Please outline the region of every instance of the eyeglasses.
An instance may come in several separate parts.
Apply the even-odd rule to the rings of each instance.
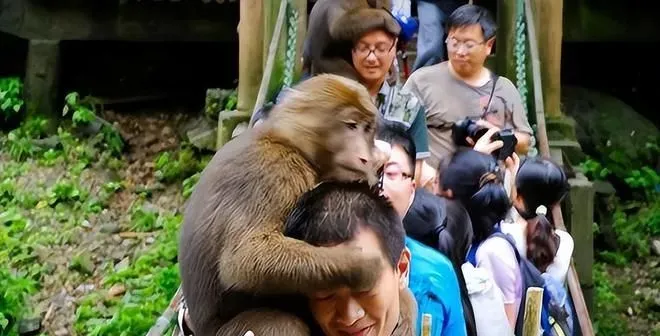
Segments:
[[[470,40],[466,41],[460,41],[452,37],[448,37],[445,41],[446,45],[447,45],[448,49],[454,50],[458,50],[460,47],[464,47],[467,52],[471,52],[474,48],[485,43],[485,41],[479,42],[474,41]]]
[[[394,42],[390,45],[389,43],[381,42],[376,44],[374,48],[370,48],[368,45],[361,43],[355,46],[353,50],[359,58],[366,59],[372,52],[378,58],[385,56],[393,49],[396,43]]]
[[[383,174],[384,174],[384,177],[391,181],[401,181],[408,178],[412,178],[412,174],[407,173],[402,170],[401,166],[395,163],[391,163],[385,167]]]

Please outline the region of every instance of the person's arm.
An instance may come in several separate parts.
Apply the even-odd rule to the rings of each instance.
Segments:
[[[519,155],[526,155],[529,149],[531,137],[533,131],[529,123],[526,112],[523,105],[521,96],[518,90],[511,82],[507,80],[507,86],[511,93],[510,95],[512,100],[511,104],[512,118],[514,133],[517,139],[517,144],[515,150]]]
[[[415,145],[416,151],[415,180],[418,186],[422,186],[422,169],[424,160],[430,156],[428,141],[428,131],[426,125],[425,111],[423,107],[420,107],[412,122],[408,132]]]

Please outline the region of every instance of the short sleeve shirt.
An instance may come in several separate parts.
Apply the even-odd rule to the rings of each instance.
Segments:
[[[414,72],[408,79],[404,88],[410,90],[420,98],[425,110],[429,144],[431,155],[428,163],[437,168],[441,158],[451,155],[457,150],[451,136],[452,132],[451,127],[456,121],[467,118],[477,119],[483,116],[485,108],[489,106],[487,111],[488,121],[501,128],[512,128],[516,131],[532,134],[532,129],[527,118],[520,94],[511,81],[504,77],[498,78],[490,105],[488,103],[493,86],[493,79],[480,87],[471,86],[451,74],[447,62],[443,62],[432,66],[424,67]]]

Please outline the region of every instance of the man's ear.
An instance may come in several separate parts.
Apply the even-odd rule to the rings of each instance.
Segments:
[[[493,37],[486,41],[487,54],[490,55],[492,51],[492,47],[493,47],[495,41],[495,37]]]
[[[406,246],[400,255],[399,261],[397,265],[397,270],[399,274],[400,280],[399,289],[403,289],[408,287],[409,280],[410,266],[411,255],[409,250]]]

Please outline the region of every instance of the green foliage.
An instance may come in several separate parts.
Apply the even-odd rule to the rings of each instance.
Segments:
[[[120,155],[124,147],[122,138],[118,131],[111,125],[96,115],[97,107],[102,107],[100,101],[90,96],[83,98],[75,91],[66,95],[65,100],[65,105],[63,109],[63,115],[66,116],[69,112],[73,112],[71,119],[74,127],[82,127],[87,126],[95,122],[101,124],[100,132],[95,138],[94,142],[100,149],[105,150],[116,156]]]
[[[154,219],[162,229],[155,242],[150,249],[141,255],[126,269],[109,274],[103,281],[107,289],[116,284],[125,284],[127,293],[120,299],[109,299],[101,293],[96,293],[87,297],[78,307],[76,314],[75,331],[82,335],[96,336],[111,335],[144,335],[154,323],[162,311],[166,308],[177,289],[180,281],[176,262],[177,254],[177,236],[179,227],[182,221],[181,215],[175,214],[168,214]],[[135,222],[144,221],[144,212],[136,211],[133,217],[133,226],[140,226]]]
[[[20,114],[23,108],[24,102],[22,96],[23,85],[20,78],[12,77],[7,78],[0,78],[0,117],[5,121]]]
[[[31,297],[40,289],[44,281],[57,266],[46,259],[41,259],[38,252],[61,246],[73,246],[81,224],[99,214],[112,205],[113,196],[128,187],[123,181],[107,180],[92,187],[86,180],[95,169],[116,170],[124,166],[121,157],[123,142],[116,129],[95,115],[100,105],[92,98],[80,98],[76,92],[66,96],[64,114],[71,114],[71,127],[59,127],[56,134],[48,135],[48,121],[38,117],[25,120],[15,129],[0,137],[0,336],[17,335],[17,322],[22,318],[33,315]],[[149,237],[150,241],[145,248],[136,250],[127,268],[114,269],[112,262],[96,265],[91,255],[84,251],[76,251],[69,257],[64,276],[76,283],[101,281],[101,288],[86,295],[78,302],[73,326],[77,335],[144,335],[167,306],[179,286],[177,236],[183,216],[175,211],[159,212],[144,203],[150,194],[138,192],[139,185],[134,192],[144,197],[132,205],[126,216],[129,222],[124,228]],[[190,146],[184,145],[179,150],[162,153],[155,159],[154,174],[162,183],[175,183],[180,186],[184,198],[189,196],[211,156],[201,154]],[[21,178],[33,169],[59,169],[65,173],[47,181],[35,181]],[[102,123],[101,131],[93,136],[85,136],[81,129],[93,127],[94,123]],[[110,296],[107,292],[114,286],[125,286],[124,295]],[[228,106],[235,103],[231,97],[227,101]]]
[[[608,206],[612,211],[613,218],[610,236],[615,242],[615,246],[609,246],[605,249],[597,247],[596,254],[599,261],[594,265],[595,296],[594,326],[598,335],[610,336],[632,334],[632,326],[621,322],[627,308],[639,299],[629,297],[633,290],[627,280],[619,281],[607,268],[620,269],[630,266],[631,262],[650,256],[650,238],[660,236],[660,176],[657,171],[649,166],[655,164],[660,153],[658,139],[650,139],[644,147],[638,149],[636,153],[625,153],[620,149],[609,146],[601,149],[601,160],[589,158],[581,164],[581,170],[592,180],[608,181],[618,186],[617,195],[611,199]],[[597,240],[603,233],[599,224],[594,224],[594,233]]]
[[[235,110],[237,103],[237,92],[235,89],[231,90],[221,89],[208,89],[206,94],[205,105],[205,113],[207,117],[213,120],[217,120],[219,113],[224,110]]]
[[[197,159],[200,155],[195,149],[190,146],[184,145],[181,149],[175,152],[163,152],[156,158],[155,163],[156,177],[159,181],[168,182],[173,182],[186,179],[203,169],[211,158],[209,155],[202,156],[202,159]],[[188,185],[191,181],[187,181]]]

